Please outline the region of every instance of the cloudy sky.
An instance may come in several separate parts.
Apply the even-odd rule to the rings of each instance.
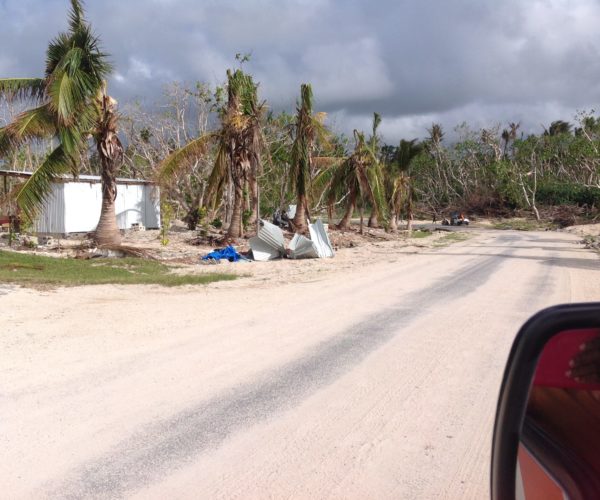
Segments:
[[[600,109],[600,0],[86,0],[87,16],[116,65],[110,91],[122,102],[139,96],[149,103],[158,99],[162,85],[173,80],[190,81],[201,80],[215,85],[223,81],[226,68],[234,66],[236,52],[252,52],[247,68],[261,84],[261,95],[274,110],[292,109],[302,81],[313,83],[317,109],[327,111],[336,129],[348,132],[355,128],[369,129],[373,110],[383,115],[382,132],[387,142],[423,136],[432,122],[441,122],[448,131],[464,120],[477,127],[521,121],[524,131],[540,132],[542,125],[557,119],[572,120],[577,110]],[[0,0],[0,77],[42,75],[47,41],[65,27],[69,0]]]

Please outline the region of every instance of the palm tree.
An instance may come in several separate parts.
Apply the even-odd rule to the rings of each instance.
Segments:
[[[316,138],[326,143],[328,133],[323,124],[324,114],[320,113],[313,115],[313,97],[311,84],[301,84],[301,99],[300,104],[297,108],[297,116],[295,126],[295,136],[291,156],[290,187],[296,194],[296,213],[292,222],[295,231],[301,233],[306,232],[307,228],[306,221],[308,213],[308,193],[313,172],[312,163],[312,152]]]
[[[104,87],[98,94],[94,104],[97,117],[96,126],[92,132],[95,142],[101,166],[102,207],[99,221],[95,233],[95,240],[100,244],[120,244],[121,236],[116,221],[115,203],[117,192],[116,176],[123,159],[123,147],[117,135],[117,116],[116,112],[117,102],[108,95]]]
[[[439,147],[443,139],[444,135],[443,129],[440,124],[433,123],[430,129],[426,129],[429,133],[430,137],[429,139],[434,146]]]
[[[341,197],[345,198],[345,212],[336,229],[347,230],[349,226],[350,220],[358,201],[362,204],[365,201],[371,204],[380,220],[387,226],[387,213],[383,190],[383,173],[380,164],[365,139],[364,134],[355,130],[354,135],[356,143],[352,155],[342,160],[334,167],[323,174],[329,176],[325,195],[329,206],[330,214],[335,201]]]
[[[382,119],[380,114],[374,112],[373,115],[372,133],[369,142],[369,146],[375,158],[379,158],[380,154],[380,140],[377,131],[381,123]],[[377,212],[376,208],[377,207],[373,206],[368,222],[368,227],[378,227]]]
[[[226,237],[231,238],[243,237],[242,217],[244,198],[244,189],[248,183],[256,182],[261,163],[261,153],[266,149],[261,127],[264,105],[257,102],[257,87],[251,76],[238,69],[233,72],[228,69],[227,76],[228,101],[220,111],[221,126],[219,130],[207,133],[193,140],[164,159],[158,167],[158,177],[160,182],[167,182],[178,169],[206,152],[211,143],[218,144],[215,163],[209,178],[206,199],[215,204],[219,200],[225,186],[230,182],[233,190],[233,207],[231,220]],[[257,200],[253,200],[253,211],[257,210]]]
[[[393,229],[397,229],[397,221],[402,211],[406,211],[408,228],[410,230],[414,198],[414,189],[411,174],[411,165],[414,159],[423,149],[423,145],[418,143],[416,138],[409,141],[402,139],[396,151],[395,160],[392,164],[388,165],[386,187],[391,211],[390,226]]]
[[[427,140],[427,147],[433,160],[436,171],[436,177],[442,185],[441,188],[444,199],[449,199],[452,190],[447,171],[448,166],[442,145],[444,134],[442,126],[439,124],[433,123],[431,128],[427,129],[429,136]]]
[[[503,153],[503,157],[506,158],[507,154],[508,145],[511,141],[515,141],[517,137],[517,132],[520,126],[520,122],[518,123],[511,122],[509,125],[509,129],[503,129],[501,136],[504,142]]]
[[[48,46],[46,58],[46,68],[44,78],[20,78],[0,79],[0,94],[10,98],[21,98],[27,102],[34,101],[38,106],[21,113],[12,122],[0,130],[0,155],[19,148],[22,144],[44,138],[53,138],[57,145],[22,187],[17,196],[17,203],[26,216],[33,220],[49,194],[52,182],[68,173],[77,176],[81,156],[87,152],[89,136],[94,138],[101,162],[103,199],[100,220],[94,238],[98,244],[120,244],[121,237],[117,227],[114,205],[116,194],[116,175],[122,156],[122,147],[117,135],[116,103],[106,92],[106,80],[112,69],[107,55],[101,51],[99,39],[93,34],[90,25],[85,21],[82,3],[78,0],[71,0],[68,31],[59,34]]]
[[[563,120],[558,120],[552,122],[549,127],[549,128],[544,130],[544,136],[557,136],[563,134],[570,134],[572,129],[572,125],[568,122],[562,121]]]

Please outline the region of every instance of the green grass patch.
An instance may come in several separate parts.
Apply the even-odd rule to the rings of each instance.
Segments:
[[[492,223],[492,229],[505,230],[509,230],[530,231],[551,229],[555,226],[548,222],[539,222],[535,220],[525,219],[508,219]]]
[[[155,284],[169,287],[185,285],[206,284],[217,281],[237,279],[235,275],[217,273],[198,275],[179,275],[173,274],[168,266],[156,261],[136,258],[100,259],[81,260],[66,258],[56,258],[11,252],[0,251],[0,282],[9,282],[31,287],[46,286],[73,286],[107,284]]]
[[[449,233],[440,238],[434,242],[434,247],[442,247],[447,246],[454,243],[464,241],[470,239],[471,235],[466,233],[460,232],[449,232]]]
[[[410,238],[420,239],[432,236],[432,231],[414,230],[411,233]]]

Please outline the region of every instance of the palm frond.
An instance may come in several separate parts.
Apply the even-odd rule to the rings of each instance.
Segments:
[[[251,76],[245,73],[241,70],[237,70],[232,73],[229,69],[227,73],[228,79],[228,100],[229,106],[238,109],[244,116],[253,116],[258,106],[257,99],[257,86],[254,82]]]
[[[26,111],[20,114],[8,125],[0,130],[0,154],[6,154],[9,150],[18,148],[18,146],[27,141],[33,139],[45,138],[54,136],[57,132],[52,113],[50,111],[48,105],[45,105]]]
[[[349,158],[335,158],[340,161],[333,162],[316,175],[311,184],[311,192],[314,199],[319,199],[318,206],[324,197],[328,201],[330,197],[334,199],[345,189],[345,184],[344,179],[347,174],[348,168],[347,163]]]
[[[331,148],[331,142],[332,134],[330,130],[325,125],[318,116],[325,113],[316,113],[312,118],[310,125],[312,130],[312,134],[314,138],[318,143],[327,148]]]
[[[221,141],[217,152],[214,165],[208,180],[206,195],[207,203],[211,203],[212,200],[216,206],[216,201],[223,189],[228,179],[229,161],[226,145]]]
[[[164,159],[157,167],[157,179],[159,183],[163,184],[172,178],[176,173],[179,170],[206,153],[210,143],[215,137],[215,133],[207,133],[193,140]]]
[[[9,100],[16,99],[27,99],[40,100],[44,98],[45,94],[45,80],[41,78],[2,78],[0,81],[0,96],[3,96]]]
[[[76,158],[82,153],[85,148],[87,139],[85,135],[84,136],[79,128],[75,126],[65,127],[59,129],[58,136],[62,147],[66,155]],[[73,175],[78,175],[78,166],[76,163],[72,166],[76,167],[72,171]]]
[[[402,139],[399,144],[397,152],[397,164],[399,169],[404,172],[408,171],[411,163],[414,158],[422,151],[424,147],[422,144],[418,144],[417,139],[414,139],[409,141]]]
[[[39,166],[33,174],[25,183],[18,193],[16,200],[19,207],[30,220],[34,220],[47,198],[51,191],[52,182],[73,170],[74,159],[66,155],[62,146],[58,146],[46,159],[43,164]]]
[[[345,157],[329,157],[320,156],[316,157],[312,157],[313,168],[314,167],[319,170],[330,169],[335,167],[349,158]]]
[[[374,209],[376,210],[379,221],[387,228],[389,221],[388,206],[386,202],[385,192],[384,175],[383,169],[380,163],[376,163],[367,170],[368,181],[370,192],[370,201]]]
[[[291,166],[289,180],[289,184],[290,190],[294,191],[297,196],[305,196],[307,192],[311,179],[311,150],[314,139],[313,128],[312,106],[313,98],[312,89],[310,84],[301,84],[301,101],[297,111],[295,131],[295,138],[292,146],[291,159]]]
[[[353,178],[352,174],[353,168],[350,158],[339,164],[333,169],[326,171],[315,179],[315,185],[320,185],[327,177],[329,179],[324,192],[324,196],[328,205],[332,206],[339,197],[343,196],[352,188]]]
[[[92,89],[84,88],[88,85],[81,85],[82,79],[73,78],[68,71],[62,70],[56,70],[49,82],[48,91],[50,99],[50,104],[58,119],[59,123],[67,126],[74,122],[76,113],[85,106],[86,98],[89,97]]]
[[[0,156],[5,155],[11,150],[13,146],[9,135],[6,131],[6,127],[2,127],[4,128],[0,128]]]
[[[65,71],[75,83],[80,92],[86,96],[93,96],[97,90],[109,76],[113,69],[111,64],[108,60],[108,55],[101,50],[99,39],[93,34],[89,25],[84,23],[75,30],[68,33],[62,33],[50,42],[47,50],[46,61],[46,77],[48,81],[55,80]]]
[[[71,0],[71,10],[69,14],[69,27],[71,32],[75,32],[81,29],[85,24],[83,7],[83,3],[79,0]]]
[[[50,42],[46,52],[46,69],[45,73],[46,79],[50,78],[63,59],[65,55],[71,48],[73,44],[71,38],[65,33],[61,33]]]

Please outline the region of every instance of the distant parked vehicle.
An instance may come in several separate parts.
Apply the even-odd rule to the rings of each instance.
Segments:
[[[462,212],[454,211],[450,213],[450,219],[444,218],[441,225],[450,225],[455,226],[466,225],[468,226],[470,222],[468,218]]]

